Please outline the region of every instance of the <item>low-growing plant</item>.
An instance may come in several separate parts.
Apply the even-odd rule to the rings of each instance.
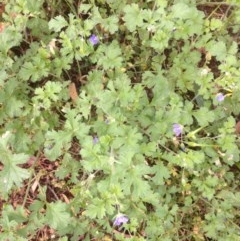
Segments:
[[[0,61],[2,67],[0,71],[0,183],[1,206],[0,231],[0,240],[58,240],[62,241],[93,240],[154,240],[168,241],[173,240],[238,241],[240,236],[239,137],[238,121],[240,100],[239,67],[240,0],[230,0],[225,2],[189,0],[170,1],[164,0],[132,1],[93,0],[75,1],[50,1],[10,0],[2,2],[0,29]]]

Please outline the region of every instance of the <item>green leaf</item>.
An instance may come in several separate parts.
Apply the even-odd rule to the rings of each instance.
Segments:
[[[50,131],[46,133],[46,137],[45,148],[44,150],[45,154],[49,159],[50,160],[54,161],[55,160],[61,155],[62,155],[64,151],[68,150],[69,147],[70,149],[72,137],[72,133],[67,132],[63,131]]]
[[[58,238],[58,241],[68,241],[69,239],[69,238],[65,236],[63,238],[62,236],[59,240]]]
[[[118,21],[119,21],[117,17],[115,15],[113,16],[109,16],[111,17],[102,20],[102,22],[104,29],[108,31],[112,34],[116,32],[118,29]]]
[[[81,3],[79,9],[79,11],[83,13],[87,13],[92,7],[92,5],[91,4],[87,4]]]
[[[166,33],[168,32],[162,30],[158,30],[154,35],[151,41],[150,46],[159,51],[161,51],[168,46],[168,42],[170,37],[169,33]]]
[[[67,26],[68,26],[68,22],[63,18],[65,17],[63,17],[59,15],[60,16],[57,16],[53,19],[50,20],[48,25],[50,26],[48,27],[56,32],[62,31],[61,30],[61,29]]]
[[[143,143],[140,147],[142,155],[143,154],[150,157],[151,156],[155,154],[156,152],[157,147],[157,143],[155,142],[148,142],[147,144]]]
[[[80,141],[86,136],[88,132],[90,127],[86,125],[86,124],[82,122],[82,118],[80,114],[78,114],[76,110],[68,110],[65,116],[66,117],[66,121],[64,126],[67,132],[73,136],[76,136],[79,140]]]
[[[28,160],[29,156],[23,153],[17,154],[13,154],[9,148],[9,143],[11,135],[8,131],[7,133],[6,133],[0,137],[0,145],[1,161],[3,165],[3,169],[0,173],[0,179],[1,183],[3,183],[0,188],[0,192],[8,194],[6,193],[12,188],[14,184],[19,188],[22,184],[23,180],[27,179],[30,175],[30,174],[27,170],[20,167],[17,165],[26,163]]]
[[[70,222],[71,218],[69,213],[67,210],[67,204],[60,202],[62,201],[58,201],[54,203],[49,203],[47,204],[46,215],[46,221],[49,226],[55,229],[62,229],[68,226]]]
[[[3,210],[2,213],[3,217],[4,215],[8,216],[9,221],[12,221],[13,220],[19,223],[24,222],[27,220],[27,215],[23,207],[22,206],[18,206],[15,208],[14,208],[10,205],[6,205]]]
[[[3,53],[7,53],[7,51],[11,48],[15,46],[18,46],[22,40],[22,34],[20,32],[21,30],[10,26],[6,28],[5,31],[0,34],[0,44],[1,42],[0,48],[1,56]]]
[[[44,86],[45,87],[37,88],[35,90],[35,95],[33,98],[33,102],[35,106],[39,108],[48,109],[50,108],[52,104],[55,104],[56,106],[56,102],[62,98],[64,98],[66,94],[66,92],[64,92],[64,87],[66,90],[67,83],[63,84],[59,82],[48,81]]]
[[[4,109],[6,114],[10,117],[14,117],[22,115],[23,109],[26,105],[21,100],[17,100],[13,95],[11,98],[9,98],[6,104]]]
[[[125,14],[124,17],[125,24],[129,30],[131,32],[135,31],[138,25],[138,27],[139,27],[143,25],[143,17],[142,10],[139,9],[139,5],[137,4],[130,4],[132,5],[127,5],[124,9]]]
[[[200,109],[193,113],[193,115],[197,120],[200,126],[202,127],[207,126],[207,125],[215,120],[214,112],[213,111],[209,111],[208,108],[204,107],[201,107]]]
[[[216,58],[220,61],[226,60],[225,59],[227,55],[227,52],[226,43],[222,41],[217,41],[219,42],[213,41],[212,40],[209,44],[208,42],[207,49],[211,55],[216,56]]]
[[[170,174],[168,168],[163,165],[163,163],[158,163],[158,164],[153,166],[151,169],[151,171],[152,171],[154,175],[155,173],[154,177],[151,178],[156,185],[164,185],[166,178],[167,180],[170,176]]]
[[[191,9],[187,4],[180,2],[175,4],[172,7],[172,13],[175,18],[184,19],[192,18],[191,17]]]
[[[55,173],[56,177],[63,180],[65,177],[69,176],[69,173],[71,173],[70,181],[73,183],[79,183],[79,177],[78,179],[79,173],[79,171],[81,167],[81,163],[78,161],[72,158],[70,154],[68,153],[66,153],[63,158],[62,163],[61,161],[61,166],[57,169]]]
[[[147,195],[152,195],[152,192],[149,183],[142,178],[142,176],[149,174],[151,172],[148,166],[139,164],[137,165],[129,168],[129,171],[125,173],[121,173],[123,181],[122,185],[124,192],[125,195],[129,195],[131,194],[136,201],[140,198],[147,199]]]
[[[30,205],[29,210],[31,210],[31,212],[33,212],[36,216],[36,213],[40,212],[44,206],[45,205],[44,202],[43,202],[39,200],[36,200]]]
[[[69,59],[69,56],[64,56],[64,58],[55,58],[52,62],[52,66],[53,64],[54,71],[57,77],[60,77],[62,73],[63,70],[68,70],[72,67],[70,66],[72,59],[71,61],[71,56]]]
[[[51,37],[50,32],[51,32],[48,27],[48,21],[40,18],[31,18],[27,23],[27,28],[30,29],[33,36],[38,38],[47,42],[50,41]]]
[[[86,119],[90,116],[91,108],[91,100],[89,96],[87,95],[85,90],[82,90],[76,103],[76,108],[79,114],[80,112],[82,116]]]
[[[114,41],[108,46],[104,46],[99,48],[97,52],[99,52],[101,53],[98,59],[98,65],[103,66],[103,69],[106,70],[115,68],[119,68],[122,66],[122,62],[123,60],[121,56],[121,50],[117,42],[118,41]]]
[[[40,0],[36,2],[30,1],[32,0],[27,0],[27,8],[30,12],[34,12],[34,13],[39,11],[42,7],[42,5],[44,2],[44,0]]]
[[[96,198],[92,200],[92,204],[88,205],[87,209],[86,210],[86,216],[90,217],[91,219],[98,218],[102,219],[105,215],[106,211],[105,207],[105,203],[104,200],[97,198]]]
[[[33,63],[29,62],[26,62],[22,67],[19,73],[19,77],[23,80],[27,80],[33,75],[36,70],[35,65],[34,67]]]
[[[4,81],[8,78],[8,75],[6,71],[2,69],[1,71],[0,69],[0,86],[2,87],[4,85]]]
[[[41,78],[48,76],[49,72],[49,69],[50,61],[46,56],[42,55],[47,53],[46,52],[40,51],[39,51],[36,56],[29,60],[32,62],[25,62],[20,70],[19,75],[19,77],[23,80],[27,80],[31,78],[31,81],[35,82],[41,80]]]
[[[27,179],[30,175],[29,171],[27,170],[19,167],[16,165],[26,163],[29,157],[28,155],[22,154],[10,154],[8,157],[2,160],[4,167],[2,171],[1,170],[0,179],[3,181],[5,190],[8,191],[11,189],[14,184],[18,187],[20,187],[22,184],[23,180]]]
[[[221,29],[223,26],[223,21],[221,21],[221,20],[216,18],[212,18],[210,21],[210,29],[212,30]]]

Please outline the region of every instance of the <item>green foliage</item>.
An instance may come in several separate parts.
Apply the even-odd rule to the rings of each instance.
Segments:
[[[0,201],[1,205],[0,232],[1,240],[112,240],[159,240],[164,241],[175,240],[238,241],[240,236],[239,217],[240,196],[239,185],[239,130],[235,128],[240,115],[239,52],[239,1],[216,2],[183,0],[179,1],[118,1],[108,0],[82,1],[80,5],[73,1],[49,1],[11,0],[6,2],[0,22],[0,91]],[[115,220],[119,214],[125,217],[119,227]],[[178,134],[172,124],[178,124],[182,128]],[[95,36],[98,41],[94,44],[89,37]]]
[[[61,29],[68,26],[68,24],[66,20],[65,20],[63,16],[56,16],[55,18],[50,20],[49,23],[49,27],[50,29],[55,31],[56,32],[60,32]]]
[[[0,177],[1,183],[2,183],[0,192],[2,197],[6,198],[8,193],[12,188],[15,184],[16,187],[20,187],[22,184],[23,180],[29,178],[29,172],[25,169],[22,168],[17,165],[21,164],[26,163],[29,157],[26,154],[22,153],[13,153],[9,144],[11,136],[10,137],[10,132],[6,132],[5,134],[1,136],[0,142],[1,162],[3,166],[3,169],[1,170]]]
[[[46,223],[49,224],[50,227],[57,229],[64,229],[69,224],[70,220],[70,215],[68,211],[67,213],[67,204],[59,202],[53,202],[55,203],[51,203],[47,204],[46,215]]]

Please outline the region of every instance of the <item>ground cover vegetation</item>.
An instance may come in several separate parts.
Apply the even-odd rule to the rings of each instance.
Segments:
[[[240,50],[240,0],[217,1],[199,0],[81,0],[37,0],[9,0],[1,2],[0,9],[0,212],[0,239],[9,241],[42,240],[76,241],[80,240],[183,241],[240,241],[240,163],[239,159],[240,109]]]

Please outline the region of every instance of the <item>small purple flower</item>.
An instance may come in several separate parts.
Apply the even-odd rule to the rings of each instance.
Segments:
[[[128,217],[122,214],[118,214],[115,219],[114,223],[112,224],[115,226],[119,226],[128,222],[129,218],[128,220]]]
[[[218,102],[222,102],[223,101],[225,97],[222,93],[218,93],[216,96],[216,98]]]
[[[93,139],[93,144],[96,145],[99,141],[98,137],[96,136],[94,136]]]
[[[98,37],[94,34],[92,34],[89,39],[89,40],[92,45],[94,45],[98,44],[99,41]]]
[[[173,123],[173,131],[176,136],[180,136],[181,135],[183,130],[183,126],[179,124],[175,123],[174,125]]]

